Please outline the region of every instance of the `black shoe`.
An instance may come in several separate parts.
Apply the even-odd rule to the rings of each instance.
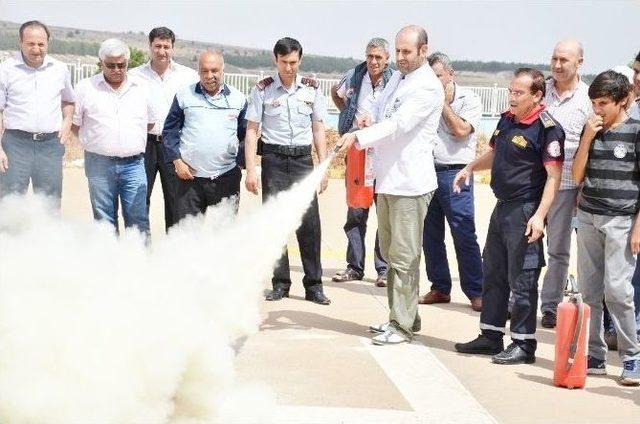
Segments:
[[[454,347],[458,352],[463,353],[473,354],[494,355],[501,352],[504,349],[502,340],[492,340],[481,334],[473,341],[466,343],[456,343]]]
[[[318,304],[323,305],[329,305],[331,302],[325,295],[322,290],[307,290],[305,294],[305,300],[311,301]]]
[[[357,272],[357,271],[351,268],[346,268],[345,270],[338,272],[332,277],[332,281],[337,282],[345,282],[357,280],[362,280],[364,275]]]
[[[515,343],[511,343],[504,351],[492,357],[492,362],[498,364],[510,365],[519,364],[530,364],[535,362],[535,355],[527,352]]]
[[[555,328],[556,326],[557,321],[557,317],[555,313],[548,311],[544,312],[542,317],[541,322],[542,327],[547,328]]]
[[[278,301],[285,297],[288,298],[289,296],[289,289],[282,286],[276,286],[273,290],[266,295],[265,300],[268,301]]]

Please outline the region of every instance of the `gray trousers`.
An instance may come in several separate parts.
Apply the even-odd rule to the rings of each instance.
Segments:
[[[547,215],[547,240],[548,262],[546,273],[544,277],[540,296],[542,313],[549,312],[556,313],[557,306],[563,299],[563,292],[566,284],[570,255],[571,236],[572,232],[571,222],[575,212],[575,203],[578,189],[569,189],[558,191]]]
[[[618,335],[618,351],[622,361],[640,358],[640,350],[637,340],[633,297],[634,293],[631,281],[635,268],[635,258],[630,249],[630,233],[635,216],[611,216],[597,215],[578,210],[577,244],[578,248],[578,284],[586,303],[591,307],[591,317],[589,327],[589,338],[588,355],[605,361],[607,349],[604,338],[603,317],[603,298],[606,303]]]
[[[388,301],[390,310],[389,321],[392,326],[409,338],[413,337],[412,326],[420,322],[418,312],[419,277],[424,221],[433,192],[417,196],[401,196],[385,194],[378,194],[377,201],[378,229],[379,241],[382,257],[388,263],[387,282]]]

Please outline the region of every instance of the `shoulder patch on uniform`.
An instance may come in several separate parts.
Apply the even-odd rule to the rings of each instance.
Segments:
[[[550,128],[555,126],[556,125],[551,116],[548,112],[544,111],[540,113],[539,117],[542,123],[545,128]]]
[[[316,89],[319,87],[319,84],[317,80],[312,78],[307,77],[303,77],[301,81],[302,84]]]
[[[274,78],[270,76],[261,80],[256,83],[256,87],[261,90],[263,90],[267,87],[274,82]]]

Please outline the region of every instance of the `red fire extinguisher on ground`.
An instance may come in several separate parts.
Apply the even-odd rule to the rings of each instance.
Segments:
[[[373,204],[374,190],[373,159],[373,148],[367,148],[359,151],[355,146],[351,146],[347,152],[346,163],[346,171],[345,175],[347,202],[348,206],[354,208],[368,208]]]
[[[568,286],[564,294],[569,296],[569,300],[559,303],[557,310],[557,319],[555,353],[554,384],[559,387],[576,388],[584,388],[587,372],[587,359],[588,331],[590,316],[590,307],[583,302],[582,296],[577,290],[574,275],[569,275]]]

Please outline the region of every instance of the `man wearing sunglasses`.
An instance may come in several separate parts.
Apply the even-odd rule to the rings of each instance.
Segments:
[[[108,39],[101,44],[99,51],[100,64],[102,72],[77,84],[77,105],[73,118],[73,129],[79,136],[85,151],[85,173],[88,179],[90,199],[95,220],[106,220],[118,229],[118,204],[121,203],[125,227],[135,227],[147,236],[149,232],[149,220],[146,200],[147,192],[147,181],[144,164],[144,155],[148,131],[154,126],[156,119],[147,85],[140,81],[127,78],[127,70],[130,51],[126,44],[117,39]]]

